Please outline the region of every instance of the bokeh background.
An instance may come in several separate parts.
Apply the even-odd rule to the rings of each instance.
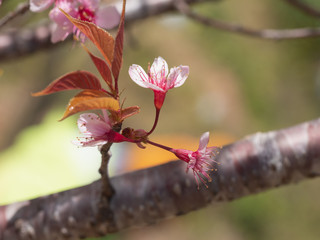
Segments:
[[[196,149],[200,135],[209,130],[211,134],[211,145],[224,145],[252,133],[283,128],[317,118],[320,113],[320,38],[297,40],[271,41],[240,36],[211,29],[187,19],[176,11],[126,25],[124,63],[121,74],[120,86],[126,106],[137,105],[141,107],[141,113],[125,121],[125,126],[149,129],[152,125],[154,117],[153,94],[150,90],[141,88],[131,81],[127,72],[130,65],[135,63],[147,68],[148,62],[152,63],[154,58],[160,56],[166,59],[170,67],[182,64],[190,66],[190,76],[182,87],[170,91],[167,96],[158,126],[151,139],[170,146]],[[97,171],[100,159],[97,148],[78,148],[70,143],[79,134],[76,125],[77,115],[58,123],[68,100],[75,93],[65,92],[34,99],[29,94],[40,90],[57,77],[75,70],[84,69],[98,74],[86,53],[76,44],[70,42],[29,56],[0,63],[0,204],[6,204],[87,184],[99,178]],[[183,239],[189,240],[204,239],[240,240],[245,239],[279,239],[283,240],[308,239],[319,239],[320,233],[320,179],[308,181],[237,200],[233,202],[211,206],[196,212],[140,229],[131,230],[101,238],[106,240]],[[193,7],[197,12],[208,16],[257,28],[295,28],[309,26],[319,26],[320,20],[305,15],[283,1],[226,0],[199,4]],[[143,150],[127,144],[119,144],[112,147],[111,175],[115,175],[173,160],[173,156],[151,146]],[[12,25],[24,27],[45,17],[47,13],[36,15],[29,13],[14,21]],[[0,9],[0,16],[21,1],[12,0]],[[320,3],[315,0],[306,1],[320,10]],[[92,45],[86,44],[94,51]]]

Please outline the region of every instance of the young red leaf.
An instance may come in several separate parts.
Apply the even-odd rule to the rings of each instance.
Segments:
[[[114,122],[121,122],[125,119],[138,113],[139,113],[140,109],[138,106],[132,106],[134,107],[130,107],[116,111],[112,110],[110,111],[111,115],[111,119],[112,118]]]
[[[100,58],[91,53],[84,45],[84,49],[87,51],[95,65],[97,69],[107,84],[111,90],[111,91],[114,89],[112,83],[112,79],[111,72],[108,66],[105,61],[104,61]]]
[[[137,106],[131,106],[133,107],[129,107],[121,110],[121,121],[122,121],[127,118],[139,113],[140,112],[140,108]]]
[[[126,0],[123,1],[123,5],[122,12],[120,22],[117,35],[116,35],[114,51],[114,55],[112,63],[112,72],[115,79],[115,81],[117,81],[122,64],[123,48],[124,30],[125,10]]]
[[[97,109],[105,109],[114,111],[118,111],[120,107],[119,102],[105,93],[101,91],[95,90],[84,90],[78,94],[73,98],[70,100],[66,110],[61,120],[60,121],[76,113],[83,111]]]
[[[80,20],[72,17],[67,13],[61,9],[60,9],[71,22],[84,34],[90,39],[102,54],[106,60],[110,67],[111,67],[111,62],[113,58],[114,44],[114,39],[108,32],[101,28],[90,22]]]
[[[99,80],[96,76],[89,72],[85,71],[75,71],[77,72],[72,72],[65,75],[57,79],[50,84],[43,90],[39,92],[31,94],[33,95],[31,96],[40,96],[49,94],[65,90],[82,89],[93,89],[97,90],[101,89],[101,85]]]

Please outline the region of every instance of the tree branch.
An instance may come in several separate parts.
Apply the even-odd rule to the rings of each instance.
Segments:
[[[132,227],[147,225],[166,218],[180,215],[204,207],[210,203],[228,201],[259,192],[318,176],[320,172],[320,118],[283,130],[264,133],[256,133],[230,145],[224,147],[217,160],[221,163],[218,167],[218,171],[213,177],[213,181],[208,184],[209,188],[203,188],[198,191],[192,174],[186,175],[185,171],[186,165],[181,161],[177,161],[147,169],[134,172],[112,178],[111,181],[116,191],[110,203],[110,209],[113,213],[114,221],[111,225],[101,222],[96,218],[101,190],[101,181],[97,181],[89,185],[36,199],[0,207],[0,240],[27,240],[75,239],[100,236]]]
[[[114,222],[113,216],[113,212],[110,209],[110,202],[112,198],[115,193],[115,191],[110,181],[109,175],[108,172],[108,166],[111,156],[109,152],[110,148],[112,144],[108,142],[102,146],[100,150],[101,154],[101,165],[99,169],[99,173],[101,174],[101,188],[100,199],[98,205],[99,211],[98,209],[98,214],[96,217],[100,222],[105,221],[107,225],[112,225]]]
[[[7,15],[0,19],[0,28],[2,27],[10,21],[19,16],[20,15],[24,14],[29,8],[29,2],[27,3],[23,3],[19,4],[15,10],[7,14]]]
[[[45,24],[32,29],[21,30],[21,29],[7,33],[0,34],[0,61],[4,61],[10,59],[26,55],[45,49],[47,49],[58,45],[51,43],[51,37],[50,24]],[[138,20],[162,14],[163,13],[175,10],[173,0],[149,0],[139,1],[131,0],[127,1],[126,16],[126,23],[132,23]],[[188,3],[196,3],[208,1],[208,0],[188,0]],[[115,4],[118,9],[122,9],[122,1],[120,1]],[[73,39],[69,36],[69,40]],[[211,1],[219,1],[217,0],[210,0]]]
[[[273,40],[281,40],[286,39],[286,40],[303,38],[320,37],[320,28],[307,28],[285,29],[280,30],[276,29],[267,29],[259,30],[253,29],[239,25],[225,22],[211,18],[208,18],[201,15],[197,14],[191,10],[187,3],[183,0],[175,0],[175,5],[178,10],[183,14],[197,22],[215,29],[217,29],[229,32],[253,37],[266,39]]]
[[[304,3],[299,0],[284,0],[293,6],[297,8],[303,12],[309,15],[316,17],[320,17],[320,11],[315,9],[314,8],[310,6],[305,3]]]

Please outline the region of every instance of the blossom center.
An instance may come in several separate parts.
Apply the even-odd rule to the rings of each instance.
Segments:
[[[83,6],[79,6],[78,10],[78,14],[79,14],[78,18],[83,21],[91,22],[95,23],[95,12],[90,9]]]

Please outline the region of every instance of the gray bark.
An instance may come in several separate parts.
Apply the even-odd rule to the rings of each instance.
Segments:
[[[320,172],[320,119],[319,119],[282,130],[263,133],[257,133],[223,148],[217,160],[220,164],[217,172],[213,174],[213,181],[208,184],[208,190],[203,186],[198,190],[192,174],[185,174],[185,162],[177,161],[115,177],[110,180],[116,192],[110,202],[110,208],[101,213],[98,206],[101,190],[101,182],[97,181],[89,185],[24,202],[16,203],[0,207],[0,240],[23,240],[27,239],[42,240],[65,239],[78,239],[88,237],[102,236],[132,227],[147,225],[170,217],[174,217],[206,206],[211,203],[218,202],[226,202],[248,195],[318,176]],[[105,214],[105,219],[96,217]]]

